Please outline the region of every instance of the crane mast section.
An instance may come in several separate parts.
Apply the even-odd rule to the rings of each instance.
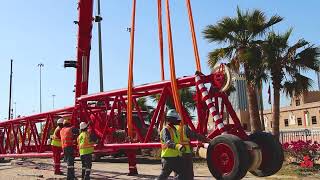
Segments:
[[[89,69],[90,59],[91,41],[92,37],[93,15],[93,0],[79,0],[78,7],[79,15],[79,19],[77,22],[78,26],[77,59],[76,79],[75,92],[75,99],[76,99],[82,95],[84,95],[88,94],[88,87]]]

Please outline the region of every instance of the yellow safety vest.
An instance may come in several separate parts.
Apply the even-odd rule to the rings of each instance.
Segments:
[[[87,132],[81,132],[81,134],[79,136],[77,140],[78,142],[80,155],[92,154],[94,151],[94,143],[89,141],[90,134]]]
[[[182,142],[179,143],[185,146],[184,147],[187,149],[183,152],[186,153],[192,153],[190,145],[190,139],[187,137],[186,132],[186,126],[184,126],[183,129],[183,138]],[[176,127],[178,133],[179,139],[180,141],[180,132],[179,134],[180,130],[180,127],[182,126],[179,125],[174,126]]]
[[[51,138],[52,138],[51,144],[52,146],[61,147],[62,146],[61,143],[61,138],[58,137],[58,133],[60,136],[60,132],[61,128],[59,127],[57,127],[54,132]]]
[[[175,129],[174,129],[169,126],[168,126],[162,130],[160,134],[161,144],[162,151],[161,152],[161,157],[176,157],[181,156],[181,152],[178,150],[167,147],[167,146],[166,142],[163,141],[162,136],[164,130],[166,129],[168,130],[170,134],[171,140],[173,140],[175,144],[179,144],[179,138],[178,134]]]

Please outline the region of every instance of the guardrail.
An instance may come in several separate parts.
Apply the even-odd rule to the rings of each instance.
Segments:
[[[305,130],[287,131],[281,131],[280,134],[279,139],[281,143],[286,143],[286,142],[290,143],[292,141],[296,141],[300,140],[305,141],[311,140],[312,142],[316,141],[319,142],[320,140],[320,130],[313,130],[305,129]]]

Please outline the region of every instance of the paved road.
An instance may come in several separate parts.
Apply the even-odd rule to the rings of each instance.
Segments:
[[[131,177],[127,176],[128,169],[128,165],[125,159],[121,160],[105,160],[102,162],[94,162],[93,166],[92,179],[115,180],[123,180],[128,179],[132,180],[136,179],[143,180],[155,179],[160,172],[161,166],[158,161],[146,161],[142,159],[138,165],[138,170],[140,175],[136,177]],[[52,170],[53,168],[51,159],[35,159],[31,160],[15,160],[11,162],[3,163],[0,164],[0,180],[4,179],[7,180],[13,179],[16,180],[24,180],[45,179],[49,180],[60,179],[66,179],[65,176],[54,176]],[[206,180],[213,179],[205,164],[201,163],[194,163],[195,179],[198,180]],[[279,176],[275,175],[268,178],[258,178],[261,179],[266,179],[270,180],[281,179],[297,179],[299,178],[288,176]],[[76,161],[76,168],[77,176],[80,177],[81,167],[80,161]],[[249,173],[244,179],[247,180],[253,180],[258,179]],[[65,170],[66,168],[65,163],[63,166]]]

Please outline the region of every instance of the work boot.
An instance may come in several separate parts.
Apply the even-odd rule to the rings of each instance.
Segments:
[[[137,169],[130,169],[128,174],[126,175],[131,176],[137,176],[138,174],[138,173]]]
[[[63,172],[59,171],[53,173],[56,175],[63,175]]]
[[[81,178],[84,179],[85,177],[85,169],[83,167],[82,172]]]

